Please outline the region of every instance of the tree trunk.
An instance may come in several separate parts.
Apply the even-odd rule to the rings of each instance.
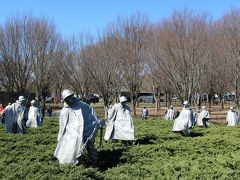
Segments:
[[[104,97],[104,116],[106,120],[108,116],[108,108],[109,104],[108,99],[105,99]]]
[[[139,108],[139,101],[137,101],[136,106],[137,107]]]
[[[136,110],[136,104],[133,99],[132,103],[134,116],[135,115],[137,115]]]
[[[209,111],[211,109],[212,105],[212,93],[209,93],[207,97],[207,98],[209,105]]]
[[[168,93],[166,91],[165,96],[165,106],[168,107]]]
[[[201,107],[202,100],[201,99],[201,94],[198,94],[197,97],[197,101],[198,109],[202,108]]]
[[[220,97],[221,105],[221,109],[224,109],[224,100],[223,95],[224,94],[220,93]]]
[[[159,95],[156,99],[156,110],[159,111],[160,109],[160,99]]]
[[[155,108],[156,106],[156,111],[159,111],[160,107],[160,94],[158,90],[158,88],[156,93],[154,93],[155,100],[156,98],[156,103]]]
[[[138,115],[136,113],[136,99],[134,94],[132,94],[132,106],[134,115]]]
[[[170,106],[172,103],[172,97],[171,93],[168,93],[168,105]]]
[[[106,106],[104,106],[104,116],[106,120],[108,117],[108,107]]]
[[[235,89],[236,87],[235,95],[236,103],[239,108],[239,104],[238,91],[238,80],[239,78],[237,76],[236,80]]]

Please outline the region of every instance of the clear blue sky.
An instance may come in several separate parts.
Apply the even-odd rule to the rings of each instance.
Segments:
[[[84,33],[89,32],[95,35],[98,30],[102,30],[110,23],[115,22],[118,15],[123,17],[130,16],[135,13],[138,12],[148,15],[151,22],[156,22],[160,20],[164,17],[169,17],[174,10],[182,10],[186,8],[199,12],[207,11],[214,19],[221,17],[221,15],[232,7],[236,8],[240,8],[240,0],[2,0],[0,3],[0,24],[4,23],[8,17],[25,14],[34,16],[35,17],[47,17],[55,23],[58,30],[65,38],[74,34],[77,35],[81,32]]]

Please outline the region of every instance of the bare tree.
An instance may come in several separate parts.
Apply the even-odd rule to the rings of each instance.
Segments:
[[[153,54],[155,59],[160,62],[159,66],[171,84],[175,92],[182,101],[187,100],[191,101],[192,97],[197,89],[203,73],[203,64],[202,62],[206,55],[205,53],[207,41],[207,22],[206,24],[207,17],[205,14],[199,15],[195,15],[190,11],[186,10],[182,13],[174,12],[170,19],[166,19],[159,24],[158,28],[159,30],[156,35],[156,40],[155,47]]]
[[[83,65],[84,72],[89,76],[90,80],[89,82],[92,86],[95,91],[103,98],[104,104],[105,113],[105,117],[107,117],[107,111],[108,107],[112,102],[116,95],[116,92],[120,91],[122,75],[120,69],[119,70],[120,65],[120,61],[115,56],[115,50],[117,41],[115,35],[108,31],[101,36],[99,34],[99,39],[95,44],[87,45],[81,53],[81,57],[84,62]]]
[[[29,32],[29,35],[32,35],[31,39],[33,64],[33,70],[32,75],[34,83],[36,89],[37,97],[42,100],[43,104],[44,109],[45,107],[45,101],[46,97],[49,93],[54,81],[54,76],[55,69],[54,71],[55,66],[54,66],[59,48],[59,45],[60,37],[56,32],[54,24],[49,22],[47,19],[35,19],[32,25],[32,32]]]
[[[11,92],[15,91],[20,92],[24,92],[30,90],[33,83],[32,76],[32,69],[33,63],[32,58],[33,54],[32,53],[31,36],[28,35],[31,33],[32,27],[32,23],[34,20],[30,17],[24,16],[22,17],[15,17],[7,20],[5,24],[0,30],[0,59],[1,67],[0,74],[1,72],[0,80],[2,84],[7,90]]]
[[[21,16],[17,17],[13,17],[7,21],[4,27],[1,27],[0,34],[0,51],[1,75],[0,80],[2,85],[6,87],[7,90],[11,92],[15,91],[18,92],[36,92],[38,97],[43,99],[44,105],[45,107],[45,98],[52,84],[52,79],[54,70],[53,63],[55,60],[55,55],[58,50],[58,43],[59,37],[57,34],[53,23],[51,23],[46,19],[40,18],[42,19],[33,18],[30,16]]]
[[[171,103],[172,98],[170,97],[174,94],[174,88],[173,88],[170,80],[162,69],[163,57],[163,52],[160,43],[161,45],[160,32],[160,26],[158,25],[153,25],[150,32],[149,33],[148,50],[149,48],[149,59],[148,63],[149,71],[151,75],[151,77],[150,81],[152,82],[154,89],[155,94],[157,101],[156,106],[156,110],[160,110],[160,102],[161,100],[160,93],[165,93],[165,100],[166,106],[170,105]]]
[[[91,79],[87,73],[85,73],[84,65],[84,61],[82,57],[82,53],[86,47],[87,46],[93,43],[91,39],[93,38],[91,37],[86,37],[82,35],[80,35],[78,39],[74,37],[73,37],[65,43],[64,48],[64,55],[62,59],[61,64],[62,74],[66,82],[66,86],[70,87],[79,95],[80,95],[83,101],[87,101],[87,97],[92,91],[91,82],[90,84]]]
[[[238,88],[240,81],[240,10],[238,9],[231,9],[230,11],[223,16],[222,23],[222,31],[221,36],[223,40],[222,49],[227,55],[228,62],[230,62],[231,68],[234,72],[235,92],[237,105],[239,106],[239,86]]]
[[[213,102],[213,99],[215,95],[215,93],[218,94],[222,103],[221,102],[222,109],[224,106],[223,95],[229,89],[231,85],[230,85],[232,73],[227,59],[227,55],[224,51],[224,43],[221,32],[222,32],[222,24],[219,22],[214,22],[209,25],[208,38],[208,42],[206,51],[207,57],[206,62],[204,66],[204,69],[203,78],[199,85],[199,91],[197,92],[204,92],[208,94],[209,108],[210,109]]]
[[[143,78],[145,74],[146,60],[147,39],[147,35],[149,28],[149,22],[146,16],[140,14],[136,14],[128,18],[122,19],[118,18],[118,20],[114,27],[116,32],[119,43],[118,49],[117,58],[121,60],[121,68],[124,74],[124,79],[126,88],[130,91],[131,95],[132,102],[134,114],[136,114],[136,109],[137,97],[141,87]]]
[[[64,67],[62,61],[65,57],[66,47],[66,42],[64,41],[60,41],[58,44],[58,50],[55,55],[55,59],[52,66],[53,66],[52,84],[52,92],[55,96],[60,97],[61,97],[61,93],[64,87],[65,89],[66,85],[69,82],[65,79],[64,74]]]

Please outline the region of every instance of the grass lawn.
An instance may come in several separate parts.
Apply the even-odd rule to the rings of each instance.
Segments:
[[[5,134],[4,126],[0,125],[0,179],[238,179],[240,175],[240,127],[227,127],[223,124],[210,124],[209,129],[199,128],[194,128],[195,136],[187,138],[171,132],[172,122],[153,118],[143,121],[138,119],[134,119],[135,129],[135,134],[137,139],[136,144],[128,148],[123,148],[122,143],[116,143],[113,151],[112,142],[104,142],[102,147],[98,148],[100,158],[98,168],[92,168],[88,163],[85,156],[83,164],[78,166],[68,165],[59,165],[57,159],[53,155],[57,142],[56,142],[58,130],[58,120],[56,117],[46,118],[43,126],[37,129],[28,129],[28,133],[24,135]],[[99,136],[95,145],[98,146]]]

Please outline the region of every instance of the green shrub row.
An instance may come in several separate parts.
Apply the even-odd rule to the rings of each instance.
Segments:
[[[136,143],[132,146],[126,148],[119,142],[113,144],[112,142],[103,142],[102,146],[98,148],[99,154],[99,166],[94,168],[88,163],[86,153],[82,165],[75,166],[71,165],[59,165],[57,160],[53,155],[57,142],[56,142],[58,130],[58,119],[54,117],[52,118],[46,118],[43,126],[36,129],[28,129],[28,133],[24,135],[6,134],[3,126],[1,124],[0,131],[0,179],[238,179],[240,176],[240,136],[239,127],[227,127],[223,124],[211,124],[208,129],[197,127],[193,129],[194,133],[194,137],[183,137],[179,134],[171,133],[172,122],[153,118],[143,121],[139,119],[134,120],[135,127]],[[99,135],[96,140],[96,148],[99,144]]]

